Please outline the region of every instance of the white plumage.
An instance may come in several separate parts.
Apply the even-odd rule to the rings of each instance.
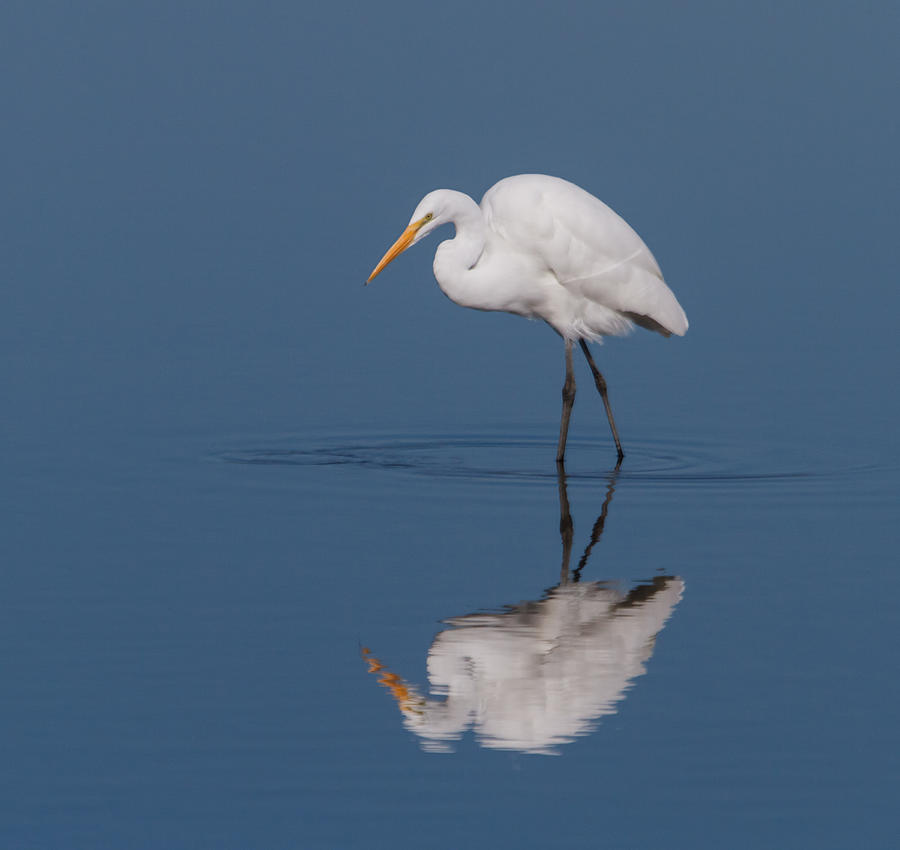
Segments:
[[[439,287],[455,304],[476,309],[502,311],[545,320],[565,340],[567,376],[563,392],[564,402],[557,461],[562,462],[575,385],[571,362],[571,343],[578,341],[587,357],[606,408],[620,460],[623,455],[609,404],[604,380],[594,364],[585,341],[599,341],[603,336],[626,334],[636,324],[663,334],[683,336],[689,326],[684,312],[665,281],[653,255],[632,228],[603,202],[569,181],[545,175],[520,175],[502,179],[485,194],[479,207],[468,195],[452,190],[436,190],[425,196],[416,208],[406,229],[369,276],[369,282],[395,257],[445,223],[454,223],[457,235],[437,246],[433,268]]]
[[[489,231],[517,252],[534,252],[543,268],[539,270],[546,288],[550,317],[540,314],[563,336],[575,339],[619,334],[631,329],[628,314],[648,316],[671,333],[683,336],[688,326],[686,316],[665,282],[655,258],[634,230],[607,205],[571,182],[543,175],[523,175],[502,180],[485,194],[481,206]]]

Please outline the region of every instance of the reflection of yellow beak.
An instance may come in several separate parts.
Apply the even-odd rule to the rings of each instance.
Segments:
[[[399,675],[390,672],[371,652],[368,648],[362,648],[361,653],[368,666],[368,673],[381,673],[377,682],[389,690],[403,713],[421,713],[425,702],[414,687],[407,685]]]
[[[426,217],[410,224],[386,253],[371,273],[366,282],[368,284],[391,262],[411,245],[418,231],[426,221]]]

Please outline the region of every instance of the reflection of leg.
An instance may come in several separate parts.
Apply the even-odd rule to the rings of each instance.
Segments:
[[[566,376],[564,386],[562,391],[563,405],[557,456],[557,463],[564,461],[568,429],[571,412],[574,402],[576,389],[572,358],[572,340],[565,339]]]
[[[564,465],[560,460],[557,465],[558,485],[560,509],[560,521],[559,525],[562,544],[562,560],[560,578],[560,585],[567,584],[569,580],[569,566],[573,537],[573,525],[567,493],[566,477]]]
[[[580,343],[581,348],[587,360],[595,381],[595,384],[602,398],[617,450],[619,460],[621,460],[624,456],[608,397],[606,381],[594,362],[586,342],[582,339]]]
[[[593,548],[599,541],[603,532],[609,508],[613,495],[622,460],[620,457],[610,476],[609,483],[601,511],[593,527],[590,540],[573,574],[573,582],[579,581],[581,572],[587,563]]]

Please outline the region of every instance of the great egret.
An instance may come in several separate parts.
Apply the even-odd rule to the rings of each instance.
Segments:
[[[665,282],[655,258],[634,230],[603,202],[571,182],[545,175],[530,174],[508,177],[498,182],[484,195],[480,207],[467,194],[442,188],[428,193],[417,206],[407,227],[373,270],[366,283],[371,282],[395,257],[445,223],[455,224],[456,236],[438,245],[433,264],[434,275],[444,294],[461,306],[488,311],[502,311],[546,321],[564,340],[566,369],[557,462],[564,460],[569,421],[576,390],[572,359],[572,343],[577,340],[587,360],[602,399],[620,460],[624,456],[609,401],[606,382],[593,360],[586,342],[628,333],[635,324],[663,335],[684,335],[688,328],[686,315]]]

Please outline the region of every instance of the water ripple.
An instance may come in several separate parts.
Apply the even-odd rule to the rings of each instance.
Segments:
[[[504,480],[520,482],[556,480],[555,442],[542,438],[474,434],[418,437],[392,436],[361,438],[287,437],[261,444],[231,447],[214,453],[215,458],[227,463],[262,466],[297,467],[353,466],[388,470],[429,477]],[[631,441],[618,475],[619,480],[700,484],[748,481],[789,481],[830,478],[878,471],[876,464],[850,464],[842,466],[827,462],[811,447],[770,446],[765,448],[683,440]],[[606,444],[570,441],[566,467],[568,480],[606,479],[615,470],[615,452]]]

